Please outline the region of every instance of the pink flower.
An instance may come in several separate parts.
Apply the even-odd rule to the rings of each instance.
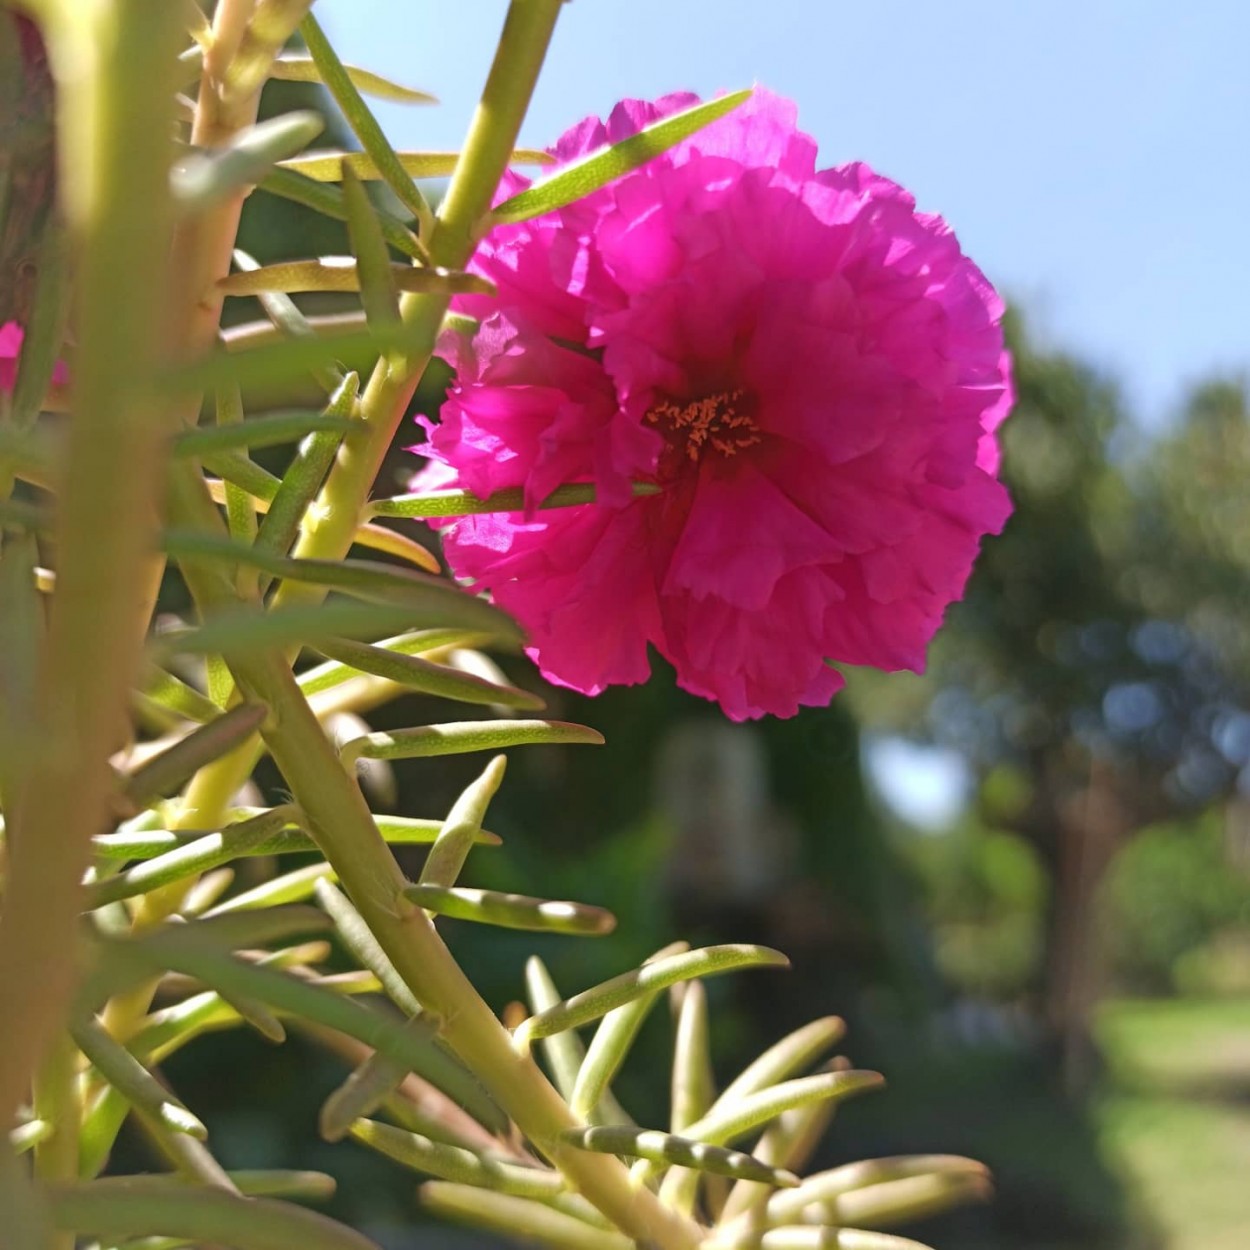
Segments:
[[[24,339],[23,327],[16,322],[9,322],[0,325],[0,391],[12,391],[16,381],[17,367]],[[68,371],[64,361],[58,361],[53,369],[52,382],[54,386],[65,386],[68,382]]]
[[[418,487],[459,486],[480,495],[521,486],[528,511],[443,521],[445,553],[455,573],[485,589],[528,630],[531,655],[549,679],[587,693],[647,679],[649,644],[672,663],[683,688],[717,701],[734,720],[825,704],[844,682],[828,662],[920,671],[946,607],[960,596],[983,535],[999,531],[1010,511],[993,434],[1013,400],[998,297],[939,217],[917,213],[910,194],[860,163],[817,172],[815,142],[796,129],[793,105],[760,90],[751,100],[671,151],[569,208],[492,233],[474,264],[497,284],[500,298],[461,301],[483,323],[472,341],[449,335],[441,347],[459,370],[437,425],[428,423]],[[604,124],[589,118],[556,143],[556,157],[567,161],[695,101],[672,95],[653,104],[625,101]],[[535,511],[557,485],[595,482],[597,504]],[[634,482],[653,483],[659,493],[633,498]]]
[[[23,337],[22,328],[16,323],[10,322],[0,326],[0,390],[11,391],[15,383],[17,359],[20,353]]]

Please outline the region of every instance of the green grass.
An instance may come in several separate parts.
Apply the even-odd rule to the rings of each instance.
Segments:
[[[1250,1244],[1250,1029],[1250,1000],[1178,1000],[1155,1002],[1121,1001],[1108,1004],[1099,1015],[1096,1033],[1108,1064],[1108,1086],[1095,1107],[1100,1139],[1108,1160],[1123,1176],[1147,1225],[1167,1250],[1245,1250]]]

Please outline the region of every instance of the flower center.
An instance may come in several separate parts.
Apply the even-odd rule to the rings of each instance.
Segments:
[[[745,410],[749,403],[745,390],[736,389],[717,393],[703,398],[682,403],[662,399],[645,414],[647,422],[657,427],[668,442],[667,454],[662,457],[661,470],[677,471],[682,458],[696,465],[707,451],[712,451],[727,459],[762,441],[759,430],[752,416]]]

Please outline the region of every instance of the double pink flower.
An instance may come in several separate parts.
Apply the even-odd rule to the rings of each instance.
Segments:
[[[673,664],[683,688],[717,701],[736,720],[826,703],[844,681],[829,662],[918,671],[946,608],[962,591],[983,535],[999,531],[1009,513],[994,432],[1012,404],[1010,362],[1003,346],[1000,299],[940,217],[918,213],[908,192],[859,163],[817,172],[815,142],[797,129],[793,105],[759,90],[750,101],[671,151],[568,208],[491,233],[474,264],[499,287],[499,300],[469,297],[458,305],[482,321],[472,340],[449,334],[441,346],[458,371],[437,425],[428,423],[418,487],[464,487],[478,495],[522,487],[528,511],[441,522],[446,556],[457,575],[488,591],[528,630],[531,654],[549,679],[588,693],[647,679],[650,645]],[[564,163],[696,101],[671,95],[653,103],[624,101],[605,123],[587,118],[552,149]],[[555,487],[567,482],[594,482],[597,504],[535,511]],[[659,490],[635,498],[639,481]]]

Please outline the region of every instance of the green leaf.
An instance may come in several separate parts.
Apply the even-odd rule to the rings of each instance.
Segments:
[[[220,715],[225,710],[196,689],[172,674],[153,665],[149,665],[145,673],[141,694],[184,719],[204,724]]]
[[[722,1145],[732,1142],[789,1110],[825,1101],[838,1101],[882,1086],[885,1080],[878,1072],[850,1070],[825,1073],[789,1080],[747,1096],[732,1105],[718,1106],[687,1128],[684,1134],[692,1139]]]
[[[736,944],[706,947],[671,956],[622,974],[561,1002],[523,1021],[514,1032],[514,1040],[520,1046],[528,1046],[533,1040],[582,1025],[655,990],[663,989],[682,980],[718,974],[748,967],[786,967],[790,962],[779,952],[760,946]]]
[[[573,1216],[565,1214],[539,1202],[447,1181],[433,1181],[422,1186],[419,1195],[422,1205],[434,1216],[495,1233],[510,1240],[532,1241],[556,1250],[637,1250],[638,1243],[624,1235],[592,1226]]]
[[[279,167],[269,173],[259,184],[260,190],[302,205],[324,216],[346,222],[347,214],[343,193],[337,186],[329,185],[291,169]],[[401,219],[383,209],[376,209],[388,245],[412,259],[424,259],[424,252],[418,239]]]
[[[291,581],[305,581],[379,604],[403,605],[419,613],[435,604],[446,613],[442,624],[469,624],[501,636],[517,637],[516,625],[498,609],[441,578],[373,560],[315,560],[273,555],[219,536],[192,530],[165,530],[164,549],[179,560],[218,560],[248,565]]]
[[[419,692],[476,705],[499,705],[529,710],[540,710],[545,704],[540,697],[515,687],[497,684],[451,666],[439,664],[413,656],[356,642],[338,641],[318,644],[317,651],[355,671],[378,676]]]
[[[378,1250],[375,1242],[316,1213],[272,1199],[247,1197],[160,1177],[115,1177],[73,1184],[49,1184],[44,1187],[54,1227],[84,1236],[118,1238],[163,1235],[185,1237],[198,1243],[223,1243],[241,1250],[289,1250],[293,1245],[305,1250]]]
[[[677,1020],[671,1090],[671,1128],[674,1133],[681,1133],[707,1111],[715,1098],[714,1081],[711,1064],[707,998],[706,991],[700,981],[681,982],[673,991],[674,995],[681,989],[677,1007]]]
[[[136,830],[99,835],[92,839],[94,854],[107,861],[145,860],[187,846],[205,835],[196,832],[160,830]],[[243,823],[235,823],[222,831],[234,857],[250,856],[254,857],[317,851],[316,844],[307,833],[289,823],[282,829],[259,842],[242,848],[232,843],[232,832],[241,828]],[[420,845],[434,843],[444,823],[437,820],[374,815],[374,820],[387,843],[402,845]],[[285,809],[238,808],[229,813],[247,822]],[[498,845],[502,841],[496,834],[480,829],[476,836],[477,844]]]
[[[254,498],[264,501],[273,499],[280,486],[280,480],[238,452],[206,453],[202,458],[204,467],[217,474],[224,482],[240,487]]]
[[[627,1056],[639,1030],[658,997],[657,990],[607,1013],[597,1027],[580,1068],[570,1101],[570,1107],[575,1117],[597,1125],[607,1122],[601,1110],[601,1102],[617,1072]]]
[[[547,1036],[542,1045],[553,1082],[566,1101],[571,1098],[585,1053],[583,1043],[574,1031],[570,1030]],[[545,965],[537,956],[530,956],[525,967],[526,990],[532,1012],[538,1015],[562,1001],[560,994]]]
[[[411,655],[473,645],[478,642],[488,640],[489,636],[467,633],[462,629],[444,628],[411,631],[373,644],[376,648]],[[332,662],[307,670],[299,676],[298,683],[302,692],[308,697],[331,689],[360,675],[360,671],[347,664]]]
[[[856,1229],[842,1229],[808,1226],[769,1229],[751,1244],[761,1250],[931,1250],[926,1246],[913,1240],[895,1235]]]
[[[825,1206],[831,1223],[871,1229],[893,1226],[931,1218],[959,1206],[986,1201],[991,1197],[993,1190],[987,1174],[983,1171],[976,1173],[923,1175],[879,1184],[850,1192]]]
[[[317,331],[292,298],[283,292],[262,289],[254,294],[274,329],[293,338],[317,338]],[[334,364],[324,364],[310,371],[318,386],[329,395],[337,394],[343,383],[343,372]],[[237,246],[233,253],[235,268],[244,273],[255,273],[262,268],[261,263]]]
[[[711,1110],[729,1106],[809,1067],[845,1036],[846,1028],[843,1019],[831,1016],[815,1020],[789,1034],[764,1052],[744,1070],[723,1092]]]
[[[328,1174],[314,1171],[283,1169],[228,1170],[227,1175],[241,1194],[254,1197],[277,1197],[310,1201],[323,1201],[333,1197],[337,1189],[337,1183],[334,1177]]]
[[[313,896],[317,882],[321,880],[338,881],[337,875],[329,864],[323,862],[308,865],[271,879],[252,889],[227,899],[209,912],[207,919],[243,913],[264,912],[278,906],[302,902]]]
[[[323,877],[314,884],[314,892],[318,902],[330,917],[346,948],[360,964],[375,975],[392,1001],[409,1017],[421,1017],[424,1010],[360,915],[343,894]],[[423,1026],[428,1033],[436,1030],[437,1022],[426,1018]]]
[[[309,153],[284,162],[281,166],[319,182],[336,182],[341,180],[348,169],[362,180],[379,180],[382,176],[368,152],[325,151]],[[396,156],[407,174],[415,178],[448,176],[453,173],[460,156],[458,152],[397,152]],[[536,149],[517,149],[512,154],[509,165],[550,165],[554,159],[546,152]]]
[[[437,97],[425,92],[404,86],[368,70],[344,64],[342,70],[359,92],[394,103],[421,105],[438,103]],[[278,57],[270,69],[270,77],[278,80],[300,82],[323,82],[316,63],[312,58],[293,54],[285,54]]]
[[[275,906],[263,911],[226,915],[213,914],[190,922],[171,921],[151,931],[151,942],[189,943],[195,947],[221,951],[260,947],[297,936],[306,937],[311,934],[325,934],[333,928],[325,914],[316,908],[303,906]],[[124,958],[127,947],[123,945],[118,957]]]
[[[401,602],[381,603],[333,601],[322,604],[304,604],[264,611],[245,607],[219,612],[199,627],[167,631],[152,643],[154,657],[176,653],[238,655],[269,649],[285,650],[293,646],[315,646],[344,637],[368,636],[419,623],[435,625],[459,618],[465,627],[504,635],[503,618],[485,603],[448,587],[443,594],[432,592],[427,596],[396,596]],[[480,749],[489,749],[492,744],[486,741]]]
[[[289,382],[334,365],[359,371],[368,371],[382,349],[394,344],[380,344],[372,333],[366,330],[277,340],[246,351],[215,350],[195,360],[169,370],[163,379],[166,389],[175,394],[205,392],[230,382],[244,388]]]
[[[342,439],[332,432],[324,431],[312,435],[302,443],[288,468],[261,524],[255,545],[260,550],[285,556],[294,544],[299,527],[333,463]],[[325,416],[348,420],[356,415],[359,380],[357,373],[348,373],[333,393],[325,410]]]
[[[410,1168],[442,1179],[501,1193],[544,1201],[567,1190],[567,1186],[560,1173],[545,1169],[520,1165],[493,1156],[481,1154],[366,1119],[358,1119],[350,1128],[352,1137]]]
[[[190,1135],[201,1140],[208,1138],[204,1124],[168,1090],[122,1045],[107,1032],[92,1014],[70,1022],[70,1032],[74,1042],[103,1078],[120,1093],[137,1112],[154,1120],[170,1132]]]
[[[353,424],[347,418],[310,411],[296,410],[252,418],[238,424],[199,427],[187,430],[176,436],[173,445],[173,455],[200,457],[206,452],[213,453],[251,448],[261,448],[285,444],[315,433],[337,434],[336,444]]]
[[[443,824],[422,868],[418,884],[427,885],[450,886],[457,880],[470,850],[479,837],[489,804],[501,785],[506,770],[507,756],[493,757],[479,777],[467,786],[457,799]]]
[[[462,1098],[469,1090],[477,1093],[475,1109],[498,1121],[498,1114],[463,1068],[432,1040],[436,1023],[426,1018],[416,1030],[392,1013],[377,1010],[318,985],[269,968],[239,961],[196,931],[212,921],[198,921],[172,931],[167,928],[151,936],[126,943],[134,956],[156,969],[168,969],[194,977],[232,1001],[240,996],[263,1003],[272,1010],[344,1033],[391,1057],[442,1090],[448,1085]],[[240,920],[242,915],[232,915],[219,920]]]
[[[403,888],[404,897],[425,910],[457,919],[516,929],[584,935],[603,935],[615,928],[615,916],[601,908],[573,902],[544,900],[522,895],[462,887],[415,884]]]
[[[356,1120],[373,1112],[390,1098],[409,1075],[407,1067],[376,1051],[371,1054],[350,1073],[347,1079],[326,1098],[321,1107],[318,1118],[319,1133],[324,1140],[335,1142],[345,1137]]]
[[[567,1102],[572,1097],[581,1065],[585,1057],[585,1047],[574,1030],[551,1034],[540,1043],[555,1085]],[[561,1002],[561,996],[544,964],[536,957],[531,957],[527,962],[525,970],[527,995],[532,1012],[539,1013]],[[605,1122],[632,1125],[633,1121],[608,1088],[600,1098],[599,1109]]]
[[[234,541],[249,544],[254,540],[257,528],[255,504],[251,496],[237,486],[227,483],[225,487],[225,498],[228,530]],[[237,387],[226,386],[218,389],[216,396],[216,428],[219,432],[242,426],[245,418],[241,393]],[[239,590],[245,597],[253,590],[252,586],[241,580]]]
[[[47,1120],[31,1119],[14,1127],[8,1134],[8,1143],[14,1155],[21,1155],[40,1143],[49,1139],[54,1131],[54,1125]]]
[[[315,18],[310,14],[300,23],[300,31],[325,86],[341,109],[345,118],[365,150],[370,155],[386,183],[419,223],[421,236],[427,239],[434,219],[431,211],[420,191],[407,173],[381,127],[362,98],[357,88]]]
[[[87,906],[91,909],[156,889],[210,870],[241,856],[259,854],[257,848],[270,841],[289,824],[298,809],[286,807],[275,809],[257,817],[234,824],[219,832],[207,834],[145,861],[124,873],[95,883],[89,889]]]
[[[768,1201],[767,1218],[771,1224],[784,1224],[801,1220],[804,1210],[810,1206],[831,1206],[840,1213],[842,1200],[853,1193],[871,1194],[894,1184],[915,1180],[930,1180],[935,1177],[951,1180],[974,1180],[983,1183],[988,1179],[988,1171],[984,1165],[970,1158],[947,1155],[916,1155],[871,1159],[848,1164],[806,1178],[798,1189],[784,1195],[775,1195]],[[861,1222],[859,1217],[853,1220],[829,1222]]]
[[[400,320],[398,273],[412,267],[392,265],[380,224],[363,184],[349,167],[344,167],[343,186],[351,249],[355,259],[361,297],[368,324],[375,329],[394,327]]]
[[[257,123],[234,135],[224,146],[207,150],[190,150],[176,163],[170,176],[174,201],[184,212],[202,213],[226,198],[255,185],[279,162],[300,152],[324,130],[324,120],[312,110],[299,110]]]
[[[351,257],[326,256],[318,259],[283,262],[264,266],[252,271],[233,273],[217,281],[218,290],[229,296],[256,295],[269,292],[355,292],[361,290],[356,260]],[[397,289],[407,292],[436,293],[447,295],[471,293],[494,295],[495,286],[480,275],[430,266],[415,268],[409,265],[389,264],[389,277]],[[395,320],[395,333],[379,341],[400,343],[403,329]]]
[[[747,88],[703,103],[653,123],[634,135],[614,145],[600,149],[568,165],[500,204],[490,215],[491,224],[519,222],[550,212],[581,199],[671,148],[744,102],[753,93]]]
[[[566,1131],[562,1138],[581,1149],[597,1152],[631,1156],[648,1160],[777,1186],[796,1187],[801,1183],[793,1174],[770,1167],[748,1154],[706,1144],[654,1130],[642,1130],[626,1126],[600,1126]]]
[[[349,765],[359,758],[388,760],[426,757],[486,750],[497,750],[520,745],[564,744],[603,744],[604,740],[599,732],[588,727],[559,721],[483,720],[451,723],[363,735],[344,744],[339,755]]]
[[[193,731],[131,774],[125,788],[125,796],[137,808],[145,807],[156,799],[171,795],[201,768],[224,755],[251,737],[265,721],[267,709],[259,704],[240,704]]]
[[[484,499],[465,491],[448,490],[418,493],[374,501],[368,507],[369,515],[377,517],[452,517],[486,513],[522,511],[526,507],[522,489],[509,489],[495,493]],[[557,487],[536,506],[541,509],[581,505],[596,502],[596,488],[593,483],[573,483]],[[635,497],[657,494],[660,488],[650,483],[635,483],[632,490]]]

